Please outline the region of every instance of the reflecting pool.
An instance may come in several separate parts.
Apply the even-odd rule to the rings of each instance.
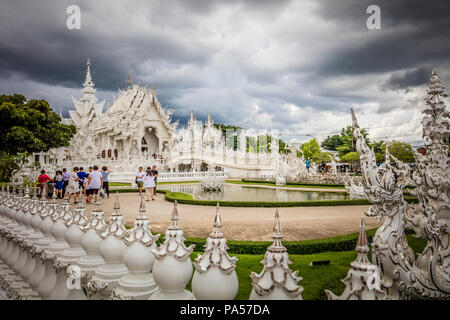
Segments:
[[[322,200],[334,200],[347,199],[349,198],[347,192],[328,192],[320,191],[290,190],[278,188],[259,187],[251,186],[229,184],[225,184],[223,191],[219,192],[206,192],[201,189],[199,184],[175,184],[173,185],[159,185],[158,188],[175,192],[180,192],[193,194],[196,199],[203,200],[243,201],[261,201],[276,202]]]

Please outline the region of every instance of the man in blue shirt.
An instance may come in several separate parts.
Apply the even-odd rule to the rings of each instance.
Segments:
[[[310,160],[308,160],[310,159],[306,160],[305,164],[306,162],[306,168],[309,174],[310,164]]]
[[[83,167],[80,167],[80,171],[77,174],[78,178],[82,180],[79,181],[80,190],[83,190],[84,194],[85,192],[84,193],[85,186],[84,188],[84,183],[86,176],[86,172],[84,172]]]

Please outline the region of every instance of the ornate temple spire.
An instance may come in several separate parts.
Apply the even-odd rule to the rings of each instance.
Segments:
[[[441,144],[445,141],[448,141],[450,131],[448,130],[449,114],[446,110],[446,106],[443,99],[449,96],[444,92],[445,88],[442,84],[439,76],[435,68],[433,69],[429,84],[429,89],[426,90],[427,96],[425,99],[426,106],[423,111],[424,115],[422,122],[423,131],[423,135],[425,139],[425,144],[430,145],[432,141]]]
[[[210,111],[208,111],[207,122],[206,121],[206,126],[209,127],[213,126],[214,123],[211,117],[211,115]]]
[[[126,81],[127,88],[131,87],[132,82],[129,73]]]
[[[97,100],[95,96],[96,89],[94,88],[95,84],[92,80],[90,68],[91,65],[90,60],[88,57],[87,64],[87,68],[85,80],[83,84],[83,89],[81,90],[83,94],[81,101],[91,101],[95,103]]]
[[[192,108],[191,110],[190,117],[188,121],[188,127],[193,127],[195,125],[195,121],[194,112]]]

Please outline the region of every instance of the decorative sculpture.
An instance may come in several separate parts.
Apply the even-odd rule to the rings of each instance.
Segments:
[[[238,291],[239,287],[238,279],[235,270],[237,259],[236,257],[230,257],[227,252],[227,241],[221,230],[222,224],[219,209],[219,204],[217,204],[214,222],[214,229],[207,239],[205,245],[205,252],[197,257],[194,264],[196,270],[192,279],[192,290],[196,299],[203,300],[230,300],[234,299]]]
[[[84,233],[81,239],[81,244],[87,255],[80,257],[77,264],[88,277],[92,276],[94,272],[97,268],[105,263],[104,259],[100,256],[100,247],[102,240],[100,233],[104,232],[107,227],[104,217],[104,213],[101,208],[100,196],[96,203],[96,208],[92,212],[90,221],[80,220],[79,227]]]
[[[364,188],[360,181],[360,180],[352,178],[347,174],[346,178],[344,180],[344,184],[346,189],[349,194],[350,199],[366,199],[367,197],[365,193]]]
[[[160,289],[149,298],[155,300],[191,300],[194,298],[191,292],[184,290],[192,276],[193,268],[190,256],[194,249],[195,245],[186,247],[184,243],[184,238],[182,229],[178,224],[179,217],[178,213],[177,204],[175,200],[171,218],[173,224],[166,230],[164,243],[162,244],[153,251],[156,259],[152,270],[154,280]]]
[[[269,246],[265,254],[264,259],[260,262],[265,266],[260,274],[251,273],[252,283],[253,289],[250,295],[250,300],[302,300],[303,287],[299,286],[298,283],[302,278],[297,276],[298,271],[292,272],[289,267],[291,263],[287,250],[281,243],[283,237],[278,209],[275,211],[275,221],[272,236],[273,240],[273,244]]]
[[[114,290],[111,298],[116,299],[126,299],[128,298],[146,300],[158,289],[153,279],[151,272],[153,264],[155,260],[152,250],[156,248],[156,242],[160,235],[152,236],[149,220],[145,213],[146,213],[144,197],[141,194],[141,199],[138,217],[135,220],[133,228],[124,239],[127,246],[123,252],[123,260],[129,271],[126,275],[119,280],[118,287]]]
[[[432,299],[450,299],[450,285],[449,202],[449,177],[450,173],[447,141],[450,135],[450,116],[442,99],[446,94],[435,69],[433,70],[427,95],[422,124],[426,150],[426,155],[415,154],[417,165],[416,169],[411,175],[411,170],[387,152],[385,164],[377,168],[374,152],[368,148],[361,133],[355,116],[352,109],[353,124],[356,129],[354,134],[357,139],[356,147],[360,155],[364,182],[364,189],[372,205],[366,214],[370,216],[379,216],[380,219],[384,218],[382,225],[377,231],[373,239],[372,261],[382,269],[382,286],[392,299],[409,299],[413,298]],[[422,253],[415,259],[413,251],[408,245],[404,231],[407,225],[412,225],[418,236],[425,236],[428,242]],[[419,202],[417,207],[408,206],[403,198],[403,189],[406,183],[413,183],[416,187],[413,193],[417,195]],[[399,175],[397,183],[394,177],[394,171]],[[396,166],[391,165],[390,158],[396,162]]]
[[[113,291],[117,286],[118,282],[123,276],[129,272],[122,260],[122,257],[125,246],[122,239],[127,236],[128,233],[125,226],[122,214],[120,212],[120,205],[118,192],[116,196],[114,207],[114,212],[111,216],[108,226],[101,234],[103,240],[100,245],[100,253],[105,262],[105,264],[98,267],[95,271],[93,276],[86,285],[88,296],[91,297],[95,295],[100,298],[104,299],[108,299]]]
[[[347,286],[341,296],[337,296],[328,290],[325,290],[329,300],[386,300],[387,298],[385,292],[381,290],[381,275],[378,267],[369,262],[367,255],[369,251],[368,241],[367,236],[365,231],[364,218],[361,218],[360,232],[355,249],[358,255],[355,261],[350,264],[351,268],[348,273],[346,278],[342,282]]]

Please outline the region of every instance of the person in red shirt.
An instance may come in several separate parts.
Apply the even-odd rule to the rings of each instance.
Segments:
[[[42,169],[41,174],[38,178],[38,181],[40,189],[40,196],[42,197],[44,194],[47,198],[48,192],[48,181],[52,181],[52,179],[48,176],[45,174],[45,170],[43,170]]]

